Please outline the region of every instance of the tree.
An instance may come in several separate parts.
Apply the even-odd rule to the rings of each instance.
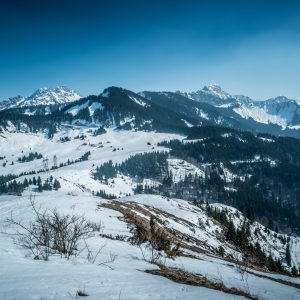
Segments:
[[[286,255],[285,259],[286,257],[286,261],[289,267],[290,265],[291,267],[291,259],[290,246],[289,239],[287,242],[286,251]]]
[[[60,182],[56,179],[54,179],[53,186],[54,189],[57,190],[61,187]]]
[[[297,277],[298,275],[298,271],[296,267],[294,265],[291,270],[292,276]]]

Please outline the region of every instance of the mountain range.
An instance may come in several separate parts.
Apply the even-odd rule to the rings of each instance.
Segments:
[[[270,124],[279,125],[283,130],[287,128],[292,129],[299,129],[300,106],[296,100],[289,99],[285,96],[281,96],[265,100],[258,101],[242,95],[233,96],[225,92],[217,85],[209,85],[198,91],[190,93],[187,93],[178,91],[179,94],[196,101],[209,103],[217,107],[230,109],[246,119],[252,118],[254,121],[265,124]]]
[[[300,138],[300,104],[296,101],[282,96],[266,100],[257,101],[245,96],[234,96],[224,91],[218,85],[207,85],[203,89],[193,92],[158,92],[146,91],[137,93],[124,89],[114,87],[108,88],[95,99],[91,102],[104,101],[106,103],[111,94],[116,99],[108,105],[113,105],[117,103],[122,106],[126,101],[135,102],[131,99],[139,99],[135,104],[136,110],[140,106],[138,111],[152,115],[152,120],[154,111],[158,111],[163,108],[171,120],[177,118],[176,122],[180,123],[184,122],[186,127],[191,126],[198,126],[202,124],[207,124],[221,126],[254,132],[268,133],[280,136],[288,136]],[[63,86],[54,88],[41,88],[28,97],[19,96],[0,102],[0,110],[13,112],[23,114],[32,114],[45,115],[67,106],[70,108],[71,106],[78,107],[76,101],[82,102],[84,98],[72,89]],[[153,121],[144,116],[144,120],[148,125]],[[133,118],[134,110],[132,113],[128,112]],[[127,118],[123,123],[129,123]],[[145,103],[145,105],[138,105],[141,103]],[[91,108],[92,112],[96,109]]]

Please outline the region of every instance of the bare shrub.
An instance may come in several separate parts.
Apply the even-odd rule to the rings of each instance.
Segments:
[[[114,240],[123,241],[127,241],[128,239],[129,238],[125,235],[122,235],[118,234],[114,236],[111,234],[109,234],[101,233],[100,236],[107,239]]]
[[[84,250],[85,248],[87,251],[87,257],[86,257],[88,262],[94,264],[98,256],[101,252],[105,246],[106,245],[102,245],[96,252],[93,252],[89,247],[87,241],[86,243],[86,239],[83,239],[85,244]]]
[[[99,221],[99,223],[88,221],[87,222],[88,226],[95,232],[100,232],[102,229],[102,225]]]
[[[68,292],[69,296],[73,299],[76,299],[80,297],[86,297],[90,295],[84,290],[86,289],[77,289],[75,293],[73,294],[72,292]]]
[[[105,266],[112,270],[113,270],[113,266],[112,268],[111,264],[114,263],[117,258],[117,255],[112,253],[109,254],[109,259],[98,264],[100,266]]]
[[[173,246],[170,238],[162,227],[158,226],[156,222],[156,218],[151,215],[149,225],[147,224],[139,223],[135,221],[134,224],[132,242],[139,245],[143,258],[151,263],[162,263],[163,251],[168,257],[173,258],[181,254],[183,254],[178,243]],[[150,250],[150,255],[147,256],[148,250]]]
[[[18,243],[27,248],[33,253],[34,259],[39,259],[48,260],[49,255],[52,253],[59,253],[68,259],[78,251],[78,245],[79,241],[87,239],[94,230],[100,228],[91,225],[83,216],[64,214],[60,214],[56,209],[51,211],[43,210],[37,208],[35,203],[31,198],[30,203],[36,219],[25,226],[21,221],[17,221],[11,216],[7,221],[11,224],[16,226],[17,230],[15,234]]]
[[[81,297],[85,297],[90,296],[84,291],[86,290],[80,290],[80,289],[76,291],[76,298]]]

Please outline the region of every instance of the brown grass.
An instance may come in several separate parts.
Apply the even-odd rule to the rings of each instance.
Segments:
[[[203,254],[214,253],[213,249],[209,249],[207,243],[187,234],[185,234],[172,228],[168,228],[164,223],[158,216],[163,216],[167,218],[172,219],[177,222],[182,224],[190,228],[194,227],[195,225],[189,222],[179,218],[173,215],[155,208],[149,206],[143,205],[133,202],[121,202],[116,200],[112,200],[112,201],[99,205],[99,207],[104,207],[115,210],[123,214],[123,220],[127,223],[136,227],[139,227],[145,230],[146,234],[150,232],[150,226],[148,218],[152,216],[156,217],[156,222],[158,227],[168,239],[175,245],[179,244],[181,249],[187,249],[197,253]],[[131,240],[135,243],[138,243],[138,237],[134,235]],[[137,212],[141,213],[142,215],[135,213]]]
[[[163,276],[177,283],[195,286],[199,286],[204,287],[215,290],[221,291],[225,293],[235,295],[242,296],[249,299],[257,300],[257,297],[253,296],[249,293],[239,289],[235,288],[230,288],[226,287],[223,283],[210,281],[205,277],[199,274],[196,274],[182,270],[182,269],[166,267],[161,265],[159,270],[146,270],[145,272],[150,274]]]

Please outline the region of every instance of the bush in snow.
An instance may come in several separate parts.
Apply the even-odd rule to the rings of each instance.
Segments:
[[[83,216],[64,214],[59,213],[57,210],[48,211],[37,208],[35,202],[31,200],[31,206],[35,216],[35,220],[26,225],[19,221],[17,221],[12,217],[7,221],[11,224],[16,226],[18,231],[13,235],[17,236],[17,242],[31,251],[35,259],[39,259],[48,260],[49,255],[52,253],[59,253],[69,259],[71,256],[76,254],[78,250],[78,245],[81,240],[86,240],[94,230],[99,229],[87,221]]]
[[[127,220],[131,219],[131,223],[135,225],[133,229],[132,228],[133,234],[131,241],[135,244],[141,245],[140,246],[144,259],[152,263],[159,263],[163,251],[168,257],[175,257],[181,254],[180,246],[179,244],[173,245],[171,238],[168,235],[163,228],[157,225],[157,219],[151,215],[149,224],[145,224],[135,219],[132,216],[128,215],[126,217]],[[146,250],[150,250],[150,256],[148,259],[146,252],[149,252]]]

